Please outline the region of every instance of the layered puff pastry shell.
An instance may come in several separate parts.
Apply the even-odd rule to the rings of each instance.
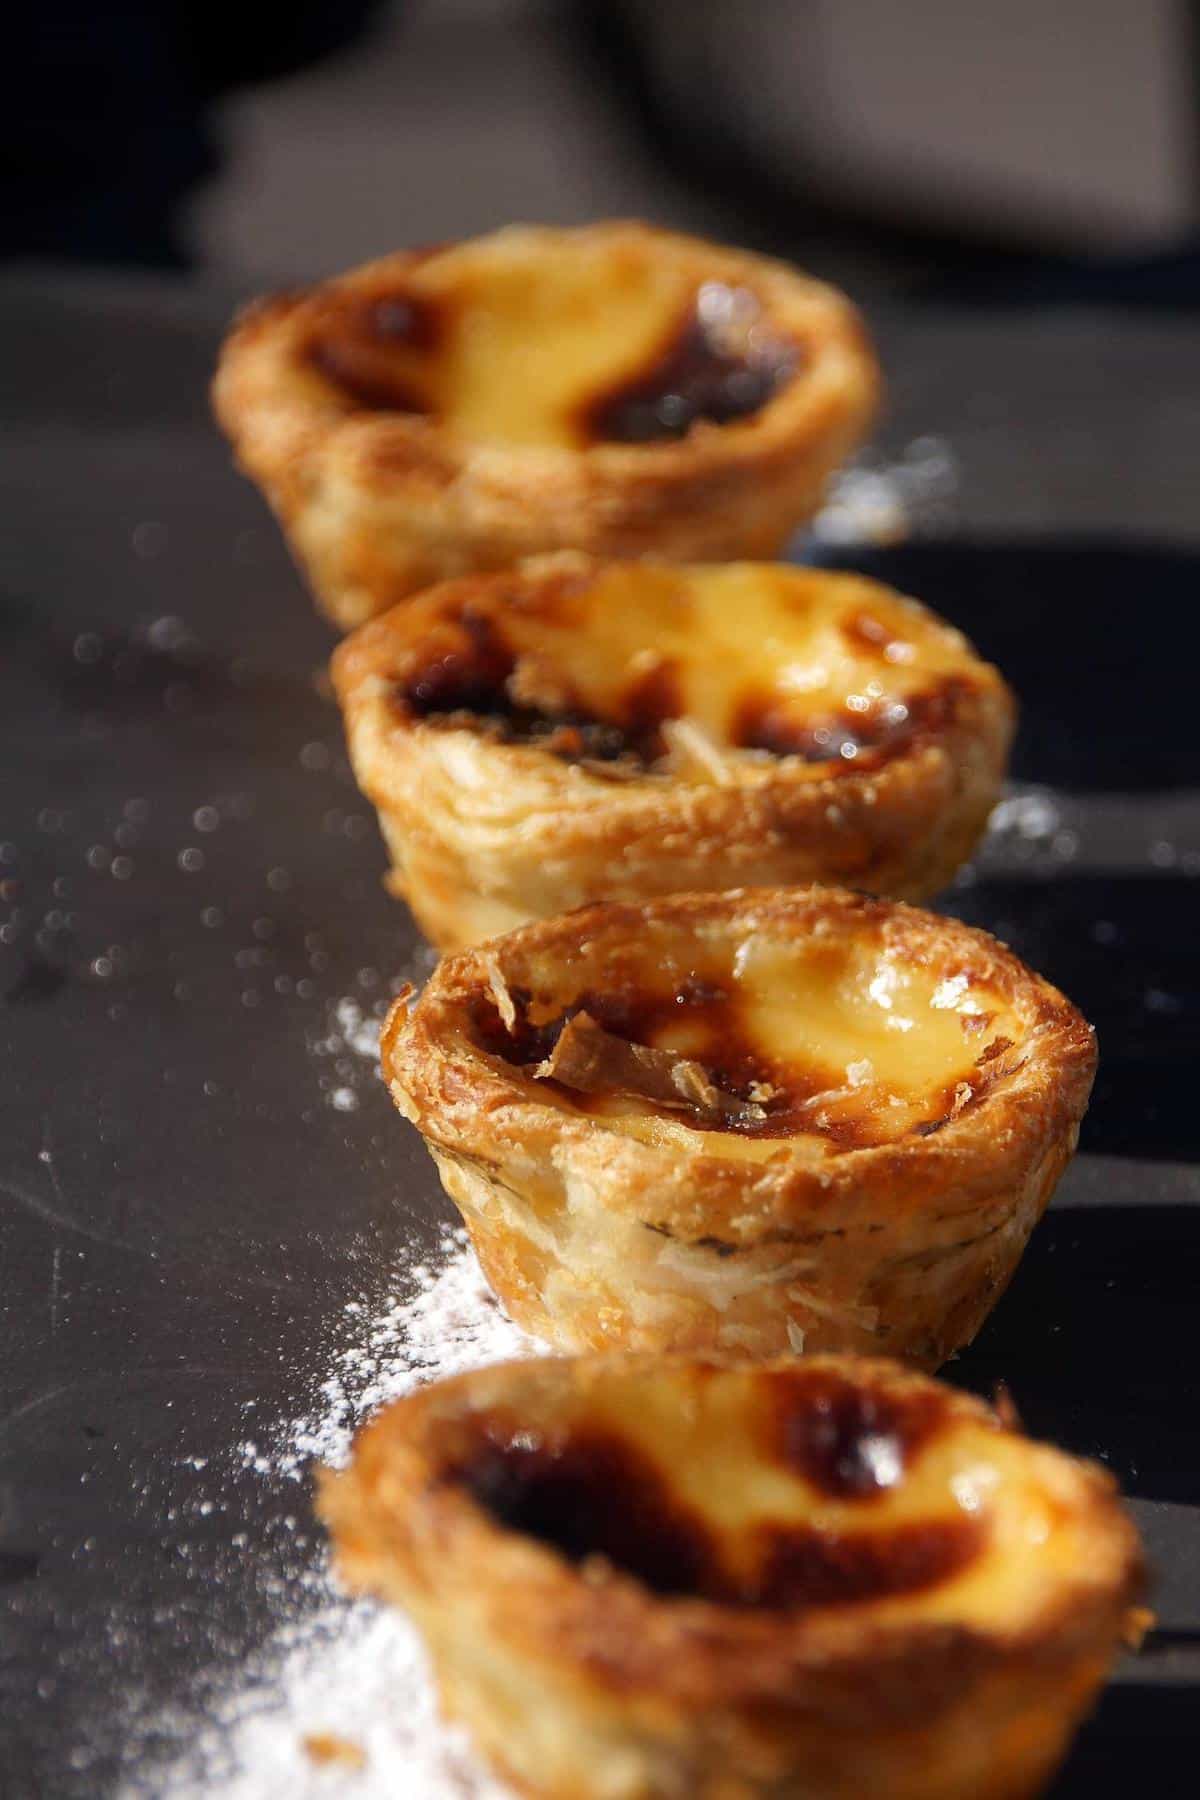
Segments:
[[[608,223],[571,230],[513,227],[471,242],[394,254],[307,293],[264,301],[244,315],[224,345],[215,387],[216,409],[244,468],[267,494],[327,615],[345,629],[450,574],[509,566],[523,556],[564,547],[620,556],[650,553],[696,559],[773,554],[818,504],[825,479],[860,438],[876,407],[877,369],[857,316],[842,295],[780,263],[635,223]]]
[[[364,627],[339,648],[332,668],[358,782],[377,808],[394,867],[393,883],[435,945],[454,949],[593,900],[823,880],[916,899],[939,890],[974,846],[1000,789],[1012,733],[1014,701],[997,671],[977,658],[963,637],[918,604],[862,577],[774,564],[673,565],[650,561],[606,563],[568,552],[505,573],[447,582]]]
[[[435,1385],[394,1405],[360,1435],[349,1471],[324,1480],[321,1503],[349,1583],[407,1608],[428,1642],[445,1710],[468,1726],[482,1752],[522,1793],[557,1800],[1022,1800],[1048,1781],[1135,1618],[1142,1577],[1138,1540],[1105,1471],[1017,1435],[979,1401],[879,1360],[818,1358],[801,1365],[744,1367],[617,1357],[513,1362]]]
[[[493,1287],[519,1324],[561,1348],[740,1353],[762,1358],[813,1350],[881,1352],[933,1369],[974,1335],[1008,1281],[1073,1149],[1095,1071],[1094,1033],[1068,1001],[986,934],[906,906],[824,888],[746,891],[585,908],[442,961],[413,1009],[397,1004],[382,1033],[382,1069],[399,1110],[421,1130]]]

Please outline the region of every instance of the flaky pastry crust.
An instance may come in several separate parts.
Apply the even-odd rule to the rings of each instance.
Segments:
[[[615,1357],[511,1363],[437,1384],[393,1405],[359,1436],[349,1470],[323,1478],[320,1502],[347,1582],[406,1608],[428,1642],[445,1711],[469,1727],[481,1752],[522,1792],[546,1800],[826,1800],[1014,1800],[1042,1791],[1115,1656],[1143,1582],[1139,1543],[1107,1472],[1007,1430],[983,1403],[880,1360],[831,1358],[753,1367]]]
[[[412,1011],[399,1002],[382,1032],[382,1068],[397,1106],[420,1130],[465,1221],[487,1277],[518,1323],[560,1347],[739,1353],[765,1358],[799,1350],[880,1351],[932,1369],[973,1337],[1005,1286],[1073,1151],[1097,1061],[1092,1030],[1068,1001],[987,934],[907,906],[824,888],[746,891],[585,908],[442,961]]]
[[[876,407],[877,368],[856,313],[839,293],[776,261],[635,223],[604,223],[571,230],[518,226],[458,245],[396,253],[306,293],[261,301],[240,318],[223,348],[214,390],[216,410],[243,467],[267,495],[328,617],[348,629],[434,581],[562,547],[621,557],[651,552],[691,559],[772,555],[818,504],[826,477],[859,440]]]
[[[365,626],[339,647],[332,666],[357,779],[377,808],[393,862],[392,883],[433,943],[451,950],[594,900],[823,880],[918,900],[944,887],[977,841],[1000,790],[1013,728],[1014,700],[997,671],[977,658],[963,636],[916,603],[859,576],[773,564],[674,565],[653,561],[612,563],[564,552],[507,572],[444,583]]]

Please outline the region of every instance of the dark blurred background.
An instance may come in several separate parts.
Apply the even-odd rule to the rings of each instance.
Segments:
[[[1008,0],[1003,8],[933,0],[371,0],[104,0],[47,0],[8,19],[0,84],[0,246],[6,256],[199,269],[236,293],[323,274],[407,242],[454,237],[512,219],[560,222],[633,212],[796,257],[868,300],[896,296],[998,302],[1091,299],[1183,307],[1199,300],[1198,7],[1181,0]]]
[[[995,1320],[951,1374],[983,1391],[1005,1379],[1033,1430],[1108,1461],[1131,1496],[1158,1568],[1161,1628],[1086,1731],[1055,1794],[1077,1800],[1139,1791],[1193,1800],[1200,1663],[1200,1400],[1193,1340],[1200,1257],[1200,957],[1200,735],[1196,731],[1200,239],[1198,7],[1181,0],[399,0],[16,0],[0,37],[0,483],[7,502],[0,575],[0,903],[0,1287],[0,1796],[7,1800],[162,1794],[155,1763],[314,1590],[317,1554],[293,1484],[263,1481],[229,1453],[246,1431],[308,1410],[349,1302],[394,1280],[397,1218],[425,1245],[441,1204],[366,1073],[356,1120],[321,1102],[335,1003],[409,954],[402,916],[378,889],[379,847],[350,796],[336,715],[311,682],[329,647],[257,495],[233,478],[206,401],[218,341],[237,297],[317,279],[403,244],[455,238],[506,223],[637,215],[794,258],[862,301],[888,370],[889,408],[873,446],[800,550],[869,570],[946,613],[1006,670],[1023,703],[1012,788],[982,855],[943,903],[1006,938],[1099,1025],[1102,1068],[1078,1161]]]

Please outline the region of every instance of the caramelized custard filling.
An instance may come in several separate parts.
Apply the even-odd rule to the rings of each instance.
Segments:
[[[1018,1066],[1020,1029],[1005,1000],[962,967],[937,970],[906,962],[867,932],[853,941],[823,938],[792,946],[755,939],[727,957],[712,956],[685,970],[632,949],[621,967],[612,958],[567,1000],[512,987],[507,1022],[490,990],[475,997],[470,1026],[480,1048],[530,1077],[542,1097],[625,1128],[638,1115],[704,1131],[771,1140],[805,1135],[845,1151],[937,1132],[969,1108],[983,1103],[991,1089]]]
[[[572,683],[524,658],[495,616],[468,604],[422,651],[410,672],[394,686],[394,700],[404,717],[478,730],[498,742],[532,745],[571,762],[633,763],[646,769],[666,753],[661,724],[679,714],[670,665],[652,662],[639,679],[631,680],[621,701],[607,718],[591,711]]]
[[[664,342],[655,362],[611,391],[595,394],[581,411],[583,434],[590,439],[633,444],[683,437],[699,422],[722,425],[755,416],[791,378],[801,363],[800,348],[765,329],[760,305],[753,292],[707,281]]]
[[[890,758],[907,750],[919,739],[929,737],[952,726],[970,685],[956,677],[947,677],[936,687],[903,700],[877,693],[851,697],[855,704],[807,720],[797,715],[795,705],[771,692],[749,695],[739,709],[732,742],[740,748],[764,751],[775,757],[797,756],[810,763],[849,765],[859,769],[879,768]]]
[[[386,292],[367,299],[345,301],[330,310],[309,339],[306,355],[312,367],[324,378],[335,385],[356,408],[367,411],[429,414],[437,410],[427,381],[422,379],[421,364],[436,351],[444,336],[443,316],[437,307],[414,293]]]
[[[564,250],[525,267],[470,267],[450,249],[419,259],[404,275],[323,295],[300,346],[300,357],[355,410],[424,414],[479,440],[514,445],[584,448],[600,443],[645,444],[683,438],[698,425],[726,425],[752,418],[793,378],[805,361],[800,344],[771,325],[760,298],[747,287],[697,278],[694,270],[657,264],[653,255],[626,262],[617,278],[598,261]]]
[[[400,717],[483,732],[497,742],[535,745],[567,761],[620,764],[627,773],[718,778],[721,764],[793,758],[825,777],[854,769],[869,771],[953,729],[976,689],[971,657],[963,641],[932,618],[875,588],[864,606],[862,583],[838,582],[800,570],[748,565],[683,571],[645,565],[615,565],[585,575],[549,576],[524,586],[486,579],[409,607],[409,652],[390,683]]]
[[[795,1370],[773,1378],[776,1404],[767,1446],[779,1460],[798,1471],[809,1484],[837,1500],[866,1499],[897,1486],[926,1443],[946,1424],[947,1397],[936,1389],[898,1392],[851,1381],[833,1370],[817,1368]]]
[[[497,1410],[475,1415],[449,1461],[449,1474],[501,1525],[550,1547],[576,1565],[603,1562],[661,1596],[698,1598],[732,1607],[792,1612],[878,1601],[925,1592],[964,1572],[986,1545],[988,1522],[980,1509],[959,1505],[948,1482],[933,1482],[924,1504],[905,1494],[916,1459],[947,1425],[947,1403],[938,1393],[899,1394],[816,1367],[771,1376],[764,1384],[767,1402],[750,1445],[737,1442],[747,1428],[724,1413],[716,1373],[699,1395],[699,1420],[672,1427],[669,1462],[601,1405],[593,1416],[557,1419],[534,1429]],[[716,1467],[722,1493],[714,1505],[705,1502]]]

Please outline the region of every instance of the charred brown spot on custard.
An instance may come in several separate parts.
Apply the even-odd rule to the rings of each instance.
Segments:
[[[484,718],[502,715],[508,708],[507,683],[516,665],[516,654],[492,616],[467,602],[453,614],[439,620],[403,677],[393,687],[392,701],[406,718],[427,719],[469,714]]]
[[[717,1087],[751,1102],[767,1081],[768,1064],[739,1029],[735,996],[725,987],[696,974],[682,978],[666,993],[651,993],[634,975],[625,981],[616,975],[602,988],[585,988],[546,1022],[533,1024],[530,1017],[531,998],[526,989],[510,989],[517,1014],[512,1029],[506,1028],[489,993],[478,995],[472,1007],[472,1026],[482,1048],[521,1068],[547,1060],[566,1024],[578,1014],[587,1014],[606,1031],[630,1043],[654,1047],[668,1029],[683,1026],[688,1036],[679,1054],[701,1062]],[[590,1096],[570,1091],[572,1102],[586,1109]]]
[[[527,987],[509,984],[507,991],[516,1014],[511,1025],[506,1023],[491,992],[486,990],[473,993],[465,1004],[472,1039],[484,1052],[520,1069],[543,1061],[551,1054],[567,1015],[556,1015],[543,1024],[535,1023],[532,1016],[533,996]]]
[[[720,1119],[705,1117],[704,1128],[754,1136],[778,1137],[812,1130],[847,1144],[870,1141],[868,1120],[845,1121],[825,1129],[806,1114],[805,1103],[844,1079],[839,1073],[815,1064],[808,1069],[779,1065],[752,1043],[734,991],[699,974],[683,977],[667,992],[652,993],[634,974],[624,981],[615,972],[603,988],[585,988],[549,1019],[534,1023],[528,990],[510,989],[516,1015],[511,1029],[504,1024],[491,994],[479,993],[469,1008],[474,1040],[488,1053],[524,1070],[549,1059],[565,1027],[577,1014],[586,1014],[612,1035],[634,1044],[657,1048],[668,1035],[679,1057],[699,1063],[715,1088],[743,1103],[743,1110]],[[574,1090],[550,1078],[541,1084],[561,1093],[578,1111],[602,1111],[606,1096]],[[653,1099],[644,1100],[647,1112],[665,1111]]]
[[[466,1487],[473,1499],[505,1527],[546,1544],[575,1564],[598,1555],[659,1594],[702,1593],[708,1587],[715,1560],[714,1546],[703,1522],[673,1497],[667,1483],[650,1459],[623,1437],[595,1428],[576,1427],[569,1435],[543,1435],[485,1420],[474,1448],[452,1468],[453,1478]]]
[[[610,966],[603,985],[584,986],[567,1003],[538,1002],[527,987],[510,985],[513,1019],[506,1024],[490,991],[482,988],[467,1004],[468,1027],[479,1049],[536,1078],[538,1087],[558,1094],[579,1112],[602,1117],[613,1096],[634,1097],[647,1114],[676,1120],[705,1130],[772,1139],[803,1135],[824,1139],[831,1151],[846,1152],[895,1141],[889,1095],[870,1086],[850,1087],[841,1064],[773,1058],[753,1037],[736,986],[697,972],[680,976],[671,987],[654,992],[637,966],[624,971]],[[615,1037],[653,1050],[664,1050],[699,1067],[714,1089],[741,1105],[719,1114],[700,1106],[664,1102],[652,1090],[618,1085],[609,1090],[574,1088],[540,1065],[552,1062],[562,1032],[580,1014]],[[928,1115],[908,1125],[907,1131],[917,1137],[935,1134],[978,1105],[1019,1066],[1020,1052],[1009,1039],[1000,1038],[983,1047],[966,1074],[931,1092]]]
[[[819,1491],[837,1500],[869,1499],[900,1484],[920,1450],[945,1427],[952,1409],[946,1396],[934,1389],[899,1390],[852,1380],[834,1371],[820,1368],[800,1369],[777,1376],[771,1390],[772,1402],[765,1451],[770,1458],[794,1470]]]
[[[534,745],[567,761],[630,762],[646,767],[666,753],[661,725],[683,711],[678,669],[669,659],[656,660],[631,681],[610,717],[590,709],[569,682],[557,675],[552,678],[553,699],[535,697],[536,676],[531,679],[519,653],[492,612],[468,603],[440,622],[408,671],[394,683],[392,699],[403,718],[480,729],[496,742]]]
[[[666,745],[661,732],[662,724],[683,715],[685,708],[679,667],[671,658],[659,657],[644,668],[630,683],[621,703],[625,730],[637,748],[636,753],[644,763],[656,760],[665,753]]]
[[[979,1551],[983,1527],[965,1513],[873,1530],[840,1533],[803,1524],[770,1520],[753,1529],[744,1553],[731,1556],[719,1533],[675,1492],[668,1474],[645,1452],[618,1432],[584,1424],[545,1433],[486,1416],[475,1422],[474,1440],[449,1461],[446,1474],[501,1526],[551,1548],[575,1566],[600,1560],[663,1598],[695,1598],[731,1607],[793,1613],[811,1608],[856,1604],[923,1591],[961,1571]]]
[[[860,703],[805,716],[796,700],[773,689],[747,694],[737,707],[730,739],[739,748],[762,751],[778,757],[797,756],[810,763],[829,763],[832,772],[851,769],[870,771],[954,726],[973,687],[962,677],[948,676],[932,687],[902,698],[859,696]]]
[[[362,411],[428,414],[432,409],[411,378],[412,354],[427,355],[436,350],[443,339],[446,325],[442,309],[429,298],[401,288],[347,299],[329,307],[307,343],[306,356],[311,365]]]
[[[578,415],[585,440],[634,444],[682,438],[700,421],[726,425],[756,415],[794,375],[801,361],[799,346],[764,327],[760,302],[749,290],[707,281],[661,343],[651,364],[618,386],[590,396]]]
[[[840,1535],[779,1526],[764,1534],[764,1563],[757,1592],[747,1597],[747,1603],[783,1610],[850,1604],[916,1594],[940,1584],[963,1571],[979,1555],[985,1534],[980,1520],[959,1512],[932,1520]]]

